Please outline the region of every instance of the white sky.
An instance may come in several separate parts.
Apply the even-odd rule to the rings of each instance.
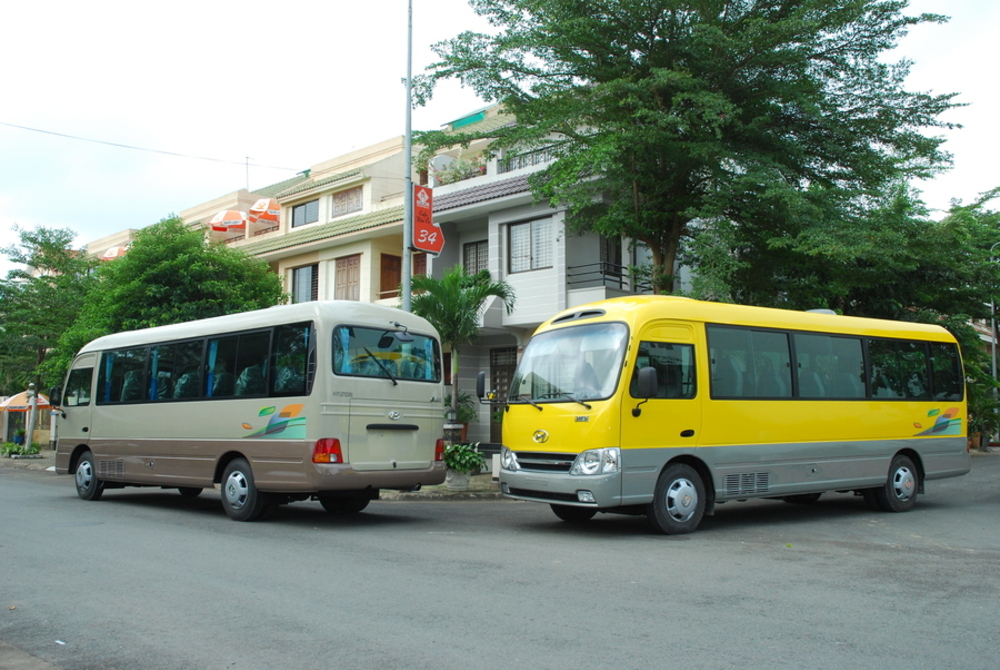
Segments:
[[[141,228],[169,215],[247,186],[253,190],[281,181],[315,164],[404,133],[407,1],[399,0],[344,1],[179,0],[154,7],[121,0],[9,2],[4,11],[5,34],[0,43],[0,122],[119,144],[229,161],[224,163],[171,156],[98,144],[0,125],[0,247],[16,242],[12,225],[72,228],[80,245],[127,228]],[[919,185],[929,206],[943,211],[954,197],[967,202],[1000,183],[1000,174],[991,169],[1000,147],[996,118],[1000,106],[995,41],[1000,33],[1000,4],[993,0],[912,0],[908,13],[931,12],[952,16],[948,24],[921,26],[904,39],[894,57],[915,60],[908,88],[939,93],[956,91],[971,106],[950,112],[946,118],[965,127],[946,135],[956,165],[950,173]],[[467,30],[488,29],[463,0],[413,0],[413,74],[418,74],[434,59],[429,45]],[[430,105],[413,112],[414,130],[432,129],[484,106],[472,93],[455,84],[441,88]],[[12,267],[0,258],[0,275]]]

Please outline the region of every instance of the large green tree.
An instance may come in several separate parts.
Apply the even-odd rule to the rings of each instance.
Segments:
[[[1000,281],[997,247],[1000,243],[1000,214],[987,208],[1000,190],[988,192],[969,205],[955,204],[945,216],[935,221],[916,193],[904,184],[896,184],[881,197],[869,201],[867,209],[854,218],[832,225],[820,217],[801,228],[776,232],[773,227],[742,228],[723,221],[702,227],[692,240],[693,253],[702,257],[695,283],[695,296],[733,302],[799,309],[826,307],[845,314],[907,320],[921,313],[986,317]]]
[[[0,281],[0,394],[10,395],[24,390],[29,382],[34,382],[40,391],[57,380],[42,376],[41,369],[60,336],[77,318],[84,297],[95,282],[93,271],[97,261],[88,258],[82,250],[73,247],[74,232],[69,229],[53,229],[41,227],[31,230],[14,227],[19,236],[19,243],[0,250],[11,262],[21,266],[9,272],[6,278]]]
[[[487,269],[470,276],[462,265],[452,267],[441,279],[423,275],[413,276],[412,283],[411,311],[427,320],[437,329],[443,343],[451,348],[451,375],[454,391],[451,395],[451,406],[457,413],[458,405],[458,394],[459,349],[475,341],[479,334],[479,321],[487,301],[491,296],[501,300],[508,314],[512,311],[515,304],[515,294],[513,289],[506,281],[493,281]]]
[[[100,265],[97,275],[98,284],[84,299],[79,317],[60,339],[54,366],[57,373],[66,368],[76,351],[91,339],[110,333],[181,322],[268,307],[286,301],[280,278],[269,270],[267,263],[219,243],[206,241],[203,231],[189,228],[177,217],[169,217],[138,232],[126,256]]]
[[[952,96],[909,92],[903,87],[910,63],[888,64],[879,59],[914,25],[945,20],[937,15],[906,16],[903,0],[473,0],[470,5],[497,28],[495,35],[467,32],[434,47],[440,58],[418,82],[419,100],[426,100],[438,80],[456,77],[487,101],[498,102],[518,120],[514,126],[492,131],[494,151],[519,152],[545,146],[559,158],[532,181],[537,196],[569,205],[572,225],[642,241],[652,252],[656,290],[670,290],[672,269],[685,237],[697,226],[720,221],[778,236],[819,218],[831,226],[855,219],[864,211],[864,200],[903,177],[929,174],[949,161],[939,139],[923,133],[946,125],[939,115],[954,105]],[[422,133],[420,141],[430,149],[479,139],[473,133]]]

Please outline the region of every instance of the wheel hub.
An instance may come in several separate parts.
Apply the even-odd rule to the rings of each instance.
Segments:
[[[692,482],[686,479],[677,479],[670,487],[667,492],[667,513],[677,521],[686,521],[691,518],[695,511],[698,502],[696,489]]]
[[[224,493],[230,506],[235,509],[239,509],[245,504],[249,488],[246,479],[238,472],[234,472],[229,477],[224,488]]]
[[[893,478],[893,485],[894,491],[898,499],[905,501],[909,500],[913,494],[915,489],[916,481],[914,474],[909,468],[903,467],[897,470]]]
[[[77,485],[80,489],[88,490],[93,478],[93,470],[90,461],[85,461],[78,466],[75,477]]]

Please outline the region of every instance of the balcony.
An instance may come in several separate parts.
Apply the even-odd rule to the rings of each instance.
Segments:
[[[468,158],[460,158],[452,159],[447,156],[438,156],[431,163],[429,174],[433,181],[433,186],[441,186],[455,183],[485,175],[487,170],[482,154]]]
[[[566,280],[568,289],[602,287],[637,293],[650,292],[651,286],[647,281],[637,281],[630,274],[627,266],[602,261],[595,263],[567,267]]]
[[[498,161],[497,166],[498,174],[501,174],[521,169],[541,165],[552,161],[556,158],[551,147],[546,147],[538,150],[522,154],[511,156]]]

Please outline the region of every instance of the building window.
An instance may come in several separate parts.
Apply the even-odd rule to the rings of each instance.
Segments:
[[[335,299],[360,301],[360,275],[361,255],[353,255],[336,259],[335,264]]]
[[[292,269],[292,301],[295,303],[314,301],[318,300],[319,293],[318,290],[318,265],[315,264],[311,265]]]
[[[381,254],[380,288],[379,299],[398,297],[399,293],[399,289],[402,279],[402,257],[393,255]]]
[[[359,186],[348,190],[332,194],[331,217],[335,217],[362,210],[362,195],[363,187]]]
[[[427,276],[427,254],[422,252],[413,253],[411,260],[411,276]]]
[[[509,272],[514,273],[551,267],[552,259],[551,218],[546,218],[509,226]]]
[[[463,245],[463,265],[468,274],[472,275],[484,270],[488,270],[488,240],[469,243]]]
[[[297,227],[318,221],[319,215],[319,202],[318,199],[292,207],[292,228]]]

